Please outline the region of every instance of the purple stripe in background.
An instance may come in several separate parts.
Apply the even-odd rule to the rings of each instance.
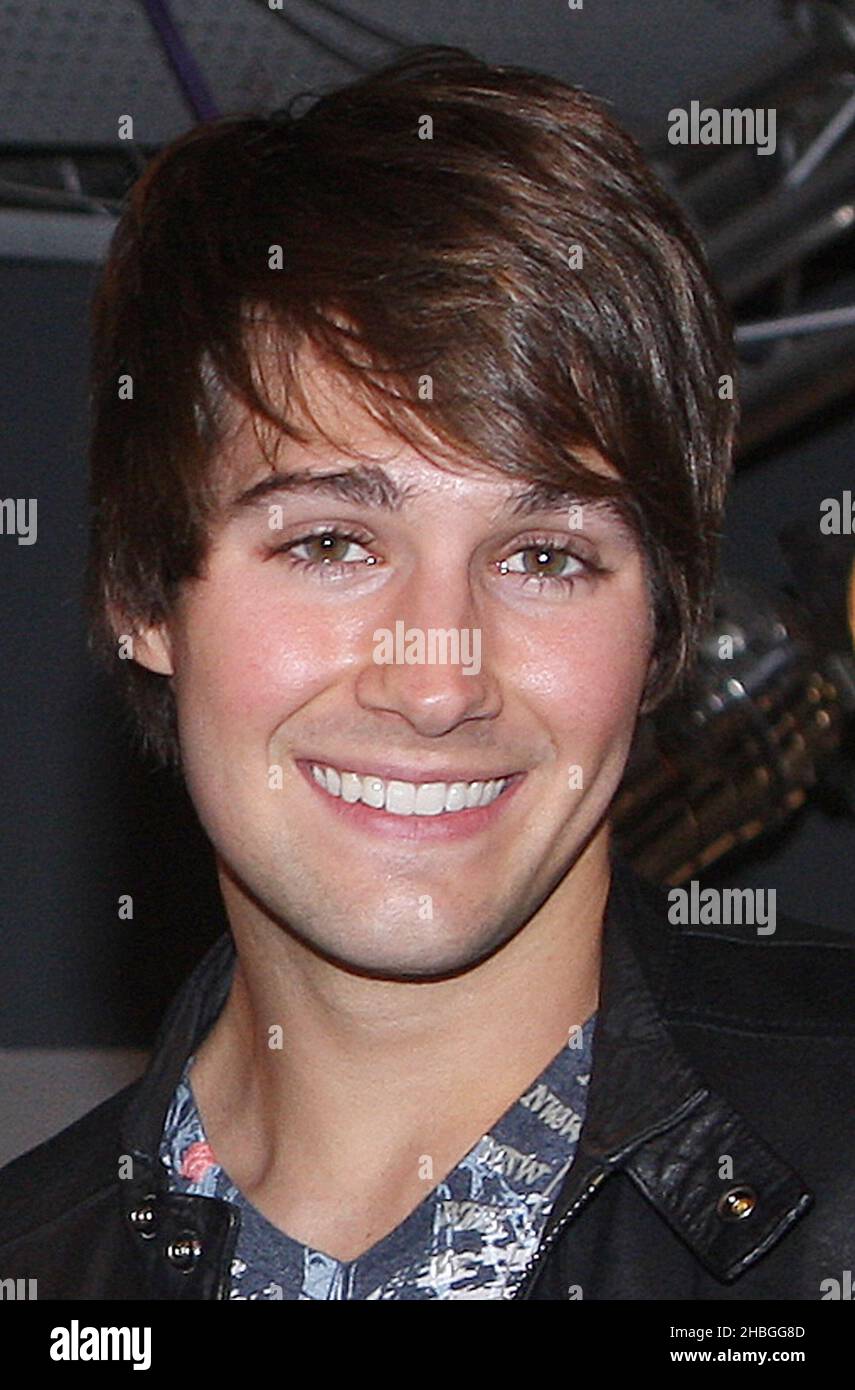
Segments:
[[[212,97],[202,72],[185,43],[164,0],[141,0],[149,19],[159,39],[187,102],[200,121],[216,117],[221,113]]]

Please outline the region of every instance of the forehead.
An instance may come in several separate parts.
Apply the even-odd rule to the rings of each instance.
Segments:
[[[225,508],[254,488],[262,492],[273,474],[353,471],[353,499],[397,507],[427,491],[476,495],[497,503],[527,491],[532,503],[541,499],[544,505],[564,505],[577,495],[557,469],[554,483],[535,483],[526,490],[524,474],[512,476],[462,446],[455,447],[430,430],[423,420],[406,411],[407,436],[371,412],[368,396],[355,379],[324,357],[312,342],[305,341],[283,369],[282,347],[271,334],[255,330],[249,342],[251,367],[257,391],[297,433],[297,438],[274,426],[232,395],[228,401],[226,438],[214,461],[220,499]],[[619,471],[590,445],[578,445],[573,452],[585,468],[616,479]],[[372,474],[378,483],[375,490],[368,483]]]

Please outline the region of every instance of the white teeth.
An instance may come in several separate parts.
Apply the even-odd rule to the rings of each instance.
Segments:
[[[402,815],[412,815],[415,809],[416,789],[415,784],[390,779],[386,789],[385,808],[390,813]]]
[[[376,809],[382,808],[384,804],[386,789],[382,779],[375,777],[367,777],[362,780],[362,799],[364,803]]]
[[[482,791],[485,784],[479,781],[475,781],[468,784],[467,795],[467,807],[473,807],[479,805]]]
[[[361,791],[361,780],[357,775],[349,772],[343,772],[341,776],[341,797],[345,802],[353,803],[360,799]]]
[[[443,813],[446,793],[446,784],[442,782],[418,784],[415,799],[415,815],[434,815]]]
[[[509,779],[505,778],[483,781],[432,782],[419,784],[392,779],[388,781],[374,775],[364,776],[348,771],[340,772],[332,766],[311,764],[312,777],[326,792],[349,803],[360,801],[375,809],[384,809],[390,813],[403,816],[431,816],[489,805],[504,789]]]

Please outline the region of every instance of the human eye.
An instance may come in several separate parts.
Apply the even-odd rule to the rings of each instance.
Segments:
[[[499,573],[520,575],[522,587],[527,590],[533,587],[539,592],[548,588],[569,594],[577,582],[592,579],[609,571],[592,557],[583,557],[553,539],[538,536],[525,539],[524,543],[506,559],[499,562]]]
[[[372,565],[376,563],[376,557],[366,553],[364,549],[370,538],[364,535],[327,526],[300,536],[277,547],[273,554],[284,555],[289,564],[297,568],[319,572],[325,578],[343,574],[348,569],[352,570],[358,565]],[[353,555],[354,549],[363,551],[363,555]],[[309,552],[301,555],[297,553],[301,549]]]

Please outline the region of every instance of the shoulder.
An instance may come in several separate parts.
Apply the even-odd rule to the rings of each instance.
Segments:
[[[678,890],[651,883],[623,866],[619,878],[622,901],[631,919],[638,958],[668,1022],[704,1025],[772,1035],[855,1039],[855,920],[852,934],[820,926],[778,911],[774,891],[737,888],[709,888],[698,883],[683,883]]]
[[[772,932],[758,933],[756,921],[681,922],[669,917],[669,891],[636,878],[631,890],[634,899],[638,958],[654,961],[647,980],[654,985],[660,1015],[678,1049],[710,1089],[728,1102],[775,1151],[786,1158],[823,1202],[827,1222],[838,1240],[840,1223],[855,1220],[855,937],[777,912]]]
[[[781,914],[760,927],[755,923],[725,923],[711,927],[682,925],[676,934],[671,957],[666,1012],[672,1020],[777,1037],[793,1042],[796,1038],[835,1039],[855,1046],[855,937]]]
[[[0,1170],[0,1251],[65,1215],[86,1206],[119,1184],[120,1121],[128,1102],[139,1085],[138,1079],[92,1109],[66,1128],[13,1160]]]

